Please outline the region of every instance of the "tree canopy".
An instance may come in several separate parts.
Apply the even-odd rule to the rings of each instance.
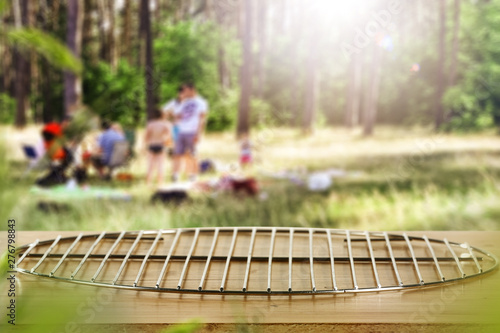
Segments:
[[[199,0],[151,0],[110,2],[99,0],[49,0],[40,2],[20,1],[0,1],[0,12],[3,28],[0,35],[1,70],[0,75],[0,122],[10,122],[25,118],[24,122],[39,122],[60,119],[68,107],[64,103],[65,82],[62,70],[69,70],[81,76],[81,102],[99,115],[129,126],[141,125],[147,117],[147,94],[156,108],[175,97],[177,86],[186,81],[195,82],[199,91],[210,103],[208,130],[217,131],[235,128],[239,119],[246,119],[248,128],[258,126],[295,126],[310,130],[317,126],[333,125],[362,126],[368,136],[378,124],[435,126],[439,129],[463,131],[500,127],[500,34],[496,28],[500,20],[500,0],[461,1],[457,0],[423,1],[383,0],[371,1],[353,0],[349,2],[290,0],[262,1],[231,0],[225,1]],[[82,26],[75,36],[81,38],[81,55],[66,49],[68,30],[79,28],[68,25],[70,9],[75,1],[83,7],[75,14],[81,16]],[[144,36],[143,8],[149,8],[151,31]],[[146,61],[145,40],[151,39],[151,66]],[[17,65],[24,58],[28,65]],[[28,97],[25,104],[18,99]]]

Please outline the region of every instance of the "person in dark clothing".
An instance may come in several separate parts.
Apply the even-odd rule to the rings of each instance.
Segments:
[[[46,124],[42,130],[42,136],[46,153],[45,157],[49,160],[50,166],[49,172],[44,176],[40,178],[36,181],[36,184],[43,187],[48,187],[64,183],[68,180],[67,179],[65,172],[71,164],[73,160],[73,156],[71,152],[63,143],[63,133],[61,125],[52,121],[51,123]]]

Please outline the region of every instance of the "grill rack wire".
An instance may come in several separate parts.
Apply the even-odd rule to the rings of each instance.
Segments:
[[[85,235],[81,233],[75,236],[38,241],[20,247],[16,270],[22,273],[80,284],[131,290],[179,293],[229,294],[252,295],[300,295],[372,292],[432,286],[467,279],[488,273],[498,268],[498,260],[493,254],[464,243],[451,242],[447,239],[431,239],[426,236],[419,237],[382,232],[377,232],[306,228],[288,228],[239,227],[235,228],[213,228],[173,229],[153,231],[116,232]],[[251,266],[256,263],[267,263],[266,288],[249,288],[249,279],[255,272]],[[235,263],[245,264],[241,288],[227,288],[229,271]],[[144,285],[139,282],[152,261],[163,263],[155,285]],[[328,266],[331,288],[317,288],[315,267],[319,264]],[[218,288],[205,288],[211,265],[216,262],[223,264]],[[201,263],[203,268],[197,287],[185,287],[186,276],[193,263]],[[174,262],[183,263],[176,287],[163,287],[165,277]],[[129,284],[119,283],[121,277],[128,264],[134,261],[141,262],[140,268],[134,274],[134,282]],[[371,269],[374,286],[359,286],[357,273],[362,265]],[[119,262],[120,266],[109,282],[99,281],[99,277],[109,262]],[[348,265],[352,287],[339,287],[339,265]],[[90,279],[77,278],[78,274],[90,261],[100,265]],[[267,255],[256,255],[256,240],[264,235],[269,242]],[[246,255],[234,255],[241,234],[250,239]],[[230,240],[226,255],[214,255],[221,237],[224,233]],[[57,274],[69,260],[80,260],[69,276]],[[389,266],[396,284],[383,284],[382,266],[387,270]],[[423,279],[422,265],[430,266],[435,272],[436,279]],[[306,274],[311,288],[295,289],[293,285],[296,279],[304,279]],[[288,244],[288,255],[275,255],[278,235],[282,245]],[[287,277],[272,273],[278,264],[287,265]],[[126,240],[133,241],[124,254],[115,253],[118,246]],[[209,249],[204,255],[194,254],[202,238]],[[305,244],[301,255],[294,255],[294,243],[299,239]],[[81,242],[91,242],[85,253],[72,253]],[[315,249],[319,241],[326,245],[327,254],[315,255]],[[105,252],[96,251],[103,240],[112,241],[111,247]],[[415,280],[403,281],[402,269],[413,271]],[[190,241],[187,251],[178,251],[180,241],[188,237]],[[272,288],[276,279],[286,281],[287,288],[280,289]],[[394,244],[405,249],[409,256],[396,256]],[[164,240],[168,253],[153,254]],[[418,245],[431,255],[417,256],[414,246]],[[70,244],[63,253],[53,253],[54,249],[64,243]],[[447,277],[443,268],[446,264],[448,271],[451,264],[457,273]],[[148,243],[147,252],[135,253],[141,243]],[[30,268],[22,265],[27,258],[37,262]],[[448,252],[449,256],[436,256],[437,249]],[[50,271],[38,271],[42,265],[53,267]],[[355,250],[359,251],[359,245],[368,255],[356,255]],[[386,256],[375,255],[382,247],[387,252]],[[465,271],[464,264],[473,268],[473,273]],[[174,237],[170,243],[166,243],[166,236]],[[344,250],[342,255],[336,254],[341,246]],[[43,252],[34,253],[36,248],[44,248]],[[297,263],[301,267],[297,276]],[[53,260],[56,265],[48,265]]]

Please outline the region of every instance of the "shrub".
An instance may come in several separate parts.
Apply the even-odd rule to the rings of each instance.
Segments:
[[[16,110],[16,103],[15,99],[12,98],[6,94],[0,94],[0,123],[8,124],[12,124],[14,122]]]

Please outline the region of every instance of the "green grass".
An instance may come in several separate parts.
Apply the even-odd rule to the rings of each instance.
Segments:
[[[20,143],[29,138],[36,138],[36,131],[32,128],[19,133],[10,128],[0,128],[11,140],[0,139],[0,211],[3,218],[16,218],[18,230],[127,230],[209,226],[273,226],[320,227],[378,230],[500,230],[500,138],[488,133],[464,136],[435,136],[422,130],[410,131],[383,128],[374,139],[361,139],[359,135],[342,130],[323,130],[312,137],[301,138],[292,130],[271,130],[260,136],[256,133],[258,162],[257,169],[268,172],[306,167],[310,170],[329,168],[342,168],[348,171],[360,171],[353,176],[335,180],[333,187],[326,193],[311,193],[286,181],[276,181],[259,176],[262,189],[269,195],[267,200],[237,198],[231,195],[220,195],[216,197],[201,195],[193,196],[192,201],[175,208],[150,204],[152,190],[144,184],[144,159],[140,157],[134,162],[131,169],[137,179],[131,184],[112,182],[111,186],[125,189],[133,195],[133,200],[128,202],[90,200],[78,202],[68,202],[68,210],[57,213],[45,213],[36,208],[40,199],[29,192],[36,175],[23,179],[21,175],[26,165],[19,155]],[[207,136],[201,150],[201,155],[230,163],[236,160],[238,152],[232,133]],[[74,307],[65,306],[60,312],[55,303],[38,314],[40,323],[59,329],[74,317]],[[27,297],[21,304],[28,304],[19,311],[38,313],[39,304]],[[165,332],[192,331],[196,323],[171,328]],[[252,328],[243,322],[234,327],[236,331],[251,332]],[[25,327],[25,332],[40,330],[38,325]],[[91,185],[104,185],[100,181],[93,179]],[[6,224],[2,222],[0,230],[5,229]],[[488,318],[479,318],[486,323]]]
[[[363,139],[356,133],[338,129],[320,131],[312,137],[300,138],[294,130],[273,129],[254,134],[258,163],[256,170],[269,171],[306,167],[310,170],[329,168],[342,168],[348,171],[360,171],[358,175],[335,180],[333,187],[327,193],[311,193],[286,181],[276,181],[259,176],[262,189],[268,194],[268,200],[236,198],[230,194],[215,197],[196,195],[191,202],[176,208],[150,204],[151,190],[144,185],[144,158],[139,158],[131,168],[138,179],[132,184],[111,183],[115,187],[126,188],[133,196],[133,200],[128,202],[90,200],[70,203],[67,211],[56,213],[42,213],[37,207],[38,198],[28,192],[34,178],[20,179],[25,164],[18,158],[5,159],[5,155],[15,157],[16,142],[0,149],[4,156],[0,168],[2,192],[1,210],[16,218],[20,230],[126,230],[210,226],[267,226],[324,227],[375,230],[500,230],[500,138],[488,132],[478,135],[455,135],[437,136],[422,129],[412,131],[382,128],[374,139]],[[201,155],[227,162],[236,161],[239,150],[231,132],[207,136],[201,148]],[[28,129],[26,136],[33,135]]]

